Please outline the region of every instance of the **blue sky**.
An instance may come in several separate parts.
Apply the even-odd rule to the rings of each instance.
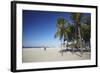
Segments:
[[[42,46],[46,46],[50,47],[55,46],[57,47],[60,43],[60,40],[56,38],[55,40],[54,35],[56,31],[56,21],[58,17],[62,17],[68,20],[69,21],[71,21],[69,17],[70,17],[69,13],[65,12],[57,12],[43,11],[39,11],[27,10],[23,10],[23,26],[22,30],[23,34],[22,38],[24,39],[22,39],[23,43],[23,47],[27,47]]]

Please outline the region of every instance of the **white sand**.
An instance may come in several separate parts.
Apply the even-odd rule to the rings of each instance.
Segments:
[[[71,60],[87,60],[91,58],[91,56],[89,52],[87,52],[83,53],[82,57],[78,56],[79,55],[81,54],[77,52],[78,53],[65,52],[63,53],[63,57],[62,55],[59,51],[62,49],[51,48],[47,48],[46,51],[42,48],[23,48],[22,53],[22,60],[24,63],[27,62],[38,62],[51,61],[58,61]]]

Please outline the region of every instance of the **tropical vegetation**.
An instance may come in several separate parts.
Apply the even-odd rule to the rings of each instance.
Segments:
[[[91,47],[90,43],[91,33],[90,35],[91,31],[91,16],[87,16],[83,14],[85,13],[70,13],[70,18],[71,22],[70,22],[63,17],[58,17],[56,23],[57,21],[56,26],[57,28],[56,29],[55,38],[59,37],[59,38],[61,41],[61,43],[65,44],[65,41],[67,41],[66,49],[68,49],[68,47],[72,47],[70,48],[74,49],[76,48],[78,50],[79,48],[81,55],[83,52],[82,48],[89,49],[90,49],[90,45]],[[71,44],[67,43],[70,42],[71,42]]]

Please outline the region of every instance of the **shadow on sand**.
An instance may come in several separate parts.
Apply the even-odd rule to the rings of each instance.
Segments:
[[[89,49],[84,49],[82,50],[78,48],[73,48],[75,49],[63,49],[59,51],[63,57],[63,53],[70,52],[73,54],[74,53],[79,56],[82,57],[83,53],[86,52],[91,52],[91,50]],[[79,54],[75,53],[77,52],[81,53]],[[80,54],[81,54],[81,55],[80,56]]]

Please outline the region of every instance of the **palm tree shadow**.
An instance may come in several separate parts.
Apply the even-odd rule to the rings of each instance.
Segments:
[[[71,52],[72,54],[76,54],[77,56],[82,57],[84,52],[91,52],[91,50],[86,50],[88,49],[82,50],[81,51],[78,47],[77,49],[72,50],[74,49],[64,49],[59,51],[62,55],[63,57],[63,53]],[[78,55],[78,53],[79,53],[79,54]]]

